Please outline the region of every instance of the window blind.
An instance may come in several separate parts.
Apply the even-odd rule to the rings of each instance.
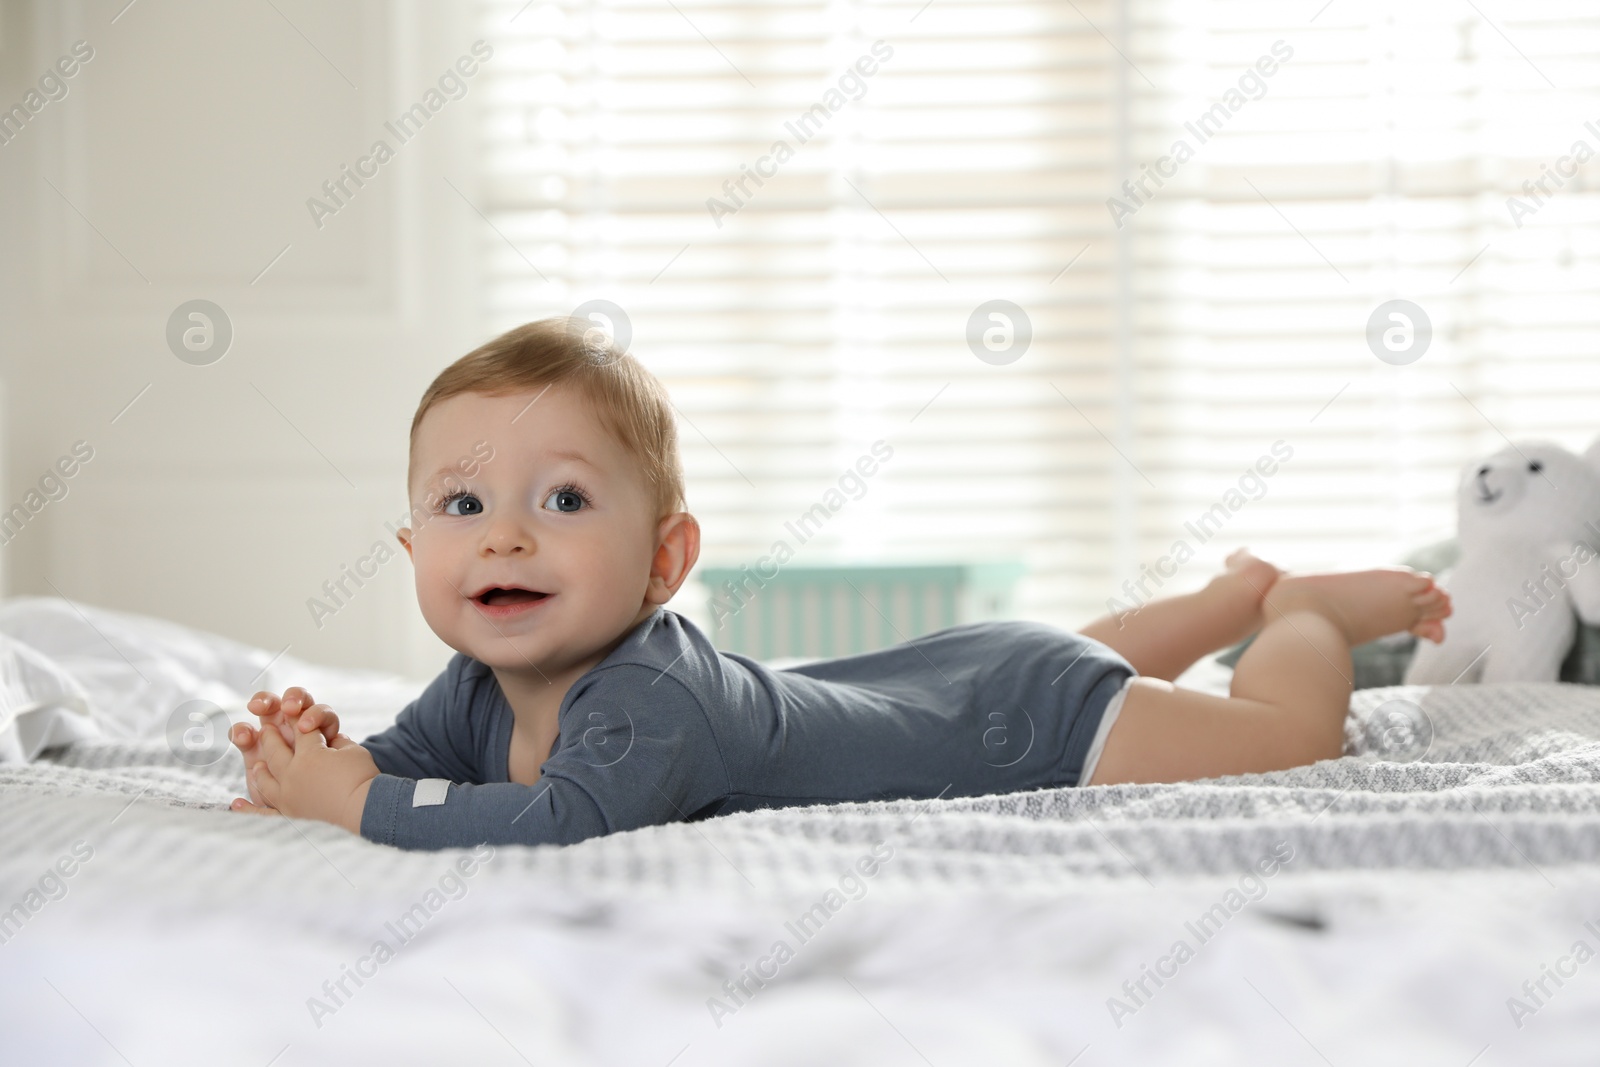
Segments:
[[[472,197],[482,216],[486,332],[605,299],[627,313],[634,352],[666,383],[678,408],[691,507],[703,524],[702,562],[740,566],[787,544],[795,563],[1020,560],[1029,568],[1014,611],[1072,628],[1129,596],[1124,582],[1168,592],[1199,586],[1238,543],[1302,568],[1382,563],[1453,530],[1453,479],[1467,460],[1519,436],[1542,435],[1581,449],[1599,428],[1600,362],[1593,359],[1596,200],[1585,164],[1519,219],[1506,203],[1584,139],[1600,149],[1585,112],[1597,19],[1574,3],[1534,0],[1517,5],[1215,2],[645,2],[483,0],[482,27],[496,54],[484,67],[483,154]],[[1411,300],[1433,324],[1428,351],[1407,366],[1381,361],[1367,343],[1368,318],[1389,299]],[[1032,332],[1020,357],[982,359],[984,328]],[[994,299],[1021,307],[1025,323],[972,316]],[[830,500],[827,522],[801,542],[793,524]],[[672,605],[704,622],[703,591],[690,589]]]
[[[1284,438],[1296,451],[1265,497],[1238,515],[1230,532],[1303,563],[1326,566],[1388,560],[1454,529],[1454,479],[1468,460],[1521,437],[1552,437],[1581,451],[1600,429],[1596,406],[1595,201],[1589,167],[1581,168],[1531,217],[1509,203],[1580,140],[1600,149],[1591,106],[1594,66],[1583,61],[1600,19],[1579,5],[1536,0],[1521,4],[1148,5],[1135,59],[1165,93],[1135,81],[1133,138],[1138,160],[1155,162],[1179,136],[1195,142],[1196,156],[1133,218],[1138,442],[1148,465],[1189,483],[1144,512],[1144,554],[1158,550],[1161,531],[1195,510],[1268,439]],[[1392,297],[1413,301],[1432,319],[1432,344],[1417,362],[1397,367],[1376,359],[1365,337],[1369,314]],[[1186,128],[1273,48],[1293,53],[1205,144]]]

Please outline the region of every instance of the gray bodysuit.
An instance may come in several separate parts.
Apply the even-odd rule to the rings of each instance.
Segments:
[[[382,773],[371,782],[359,831],[370,840],[413,850],[483,844],[565,844],[608,833],[753,809],[847,801],[968,796],[1076,785],[1103,711],[1134,668],[1102,642],[1045,623],[1015,620],[958,624],[885,649],[775,670],[747,656],[717,650],[693,622],[663,606],[636,626],[609,655],[572,685],[558,709],[558,736],[533,786],[510,782],[508,760],[514,715],[489,667],[460,653],[389,728],[362,741]]]

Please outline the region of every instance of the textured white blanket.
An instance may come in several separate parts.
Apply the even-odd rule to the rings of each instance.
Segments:
[[[892,841],[898,854],[880,881],[924,891],[964,890],[1049,891],[1067,879],[1089,877],[1148,879],[1244,870],[1291,828],[1298,853],[1295,869],[1528,867],[1600,860],[1600,688],[1549,684],[1364,690],[1354,695],[1345,758],[1284,772],[1170,785],[1048,790],[975,798],[818,806],[741,814],[696,824],[674,824],[596,839],[569,848],[513,850],[518,869],[555,875],[568,885],[598,888],[653,886],[770,894],[840,866],[878,840]],[[204,769],[183,766],[162,740],[90,740],[55,751],[33,765],[0,767],[9,858],[75,834],[89,834],[131,803],[126,825],[175,831],[158,846],[162,855],[182,854],[186,837],[217,832],[224,840],[193,847],[218,848],[240,832],[240,818],[225,807],[243,792],[242,766],[235,755]],[[370,861],[378,882],[402,866],[431,870],[436,860],[395,855],[353,840],[350,877],[357,884]],[[1385,742],[1396,707],[1432,730],[1431,745]],[[286,890],[317,874],[314,851],[275,864],[271,876]],[[301,823],[293,833],[325,837],[333,829]]]
[[[461,874],[470,852],[410,853],[372,844],[326,824],[238,815],[225,807],[244,787],[236,756],[203,768],[183,765],[158,733],[175,693],[133,683],[115,713],[121,735],[84,740],[0,775],[0,1033],[22,1063],[350,1062],[377,1045],[447,1062],[656,1063],[1041,1063],[1301,1061],[1310,1062],[1563,1062],[1561,1051],[1593,1050],[1600,988],[1574,944],[1600,945],[1600,690],[1557,685],[1371,690],[1355,694],[1346,758],[1288,772],[1164,786],[1048,790],[992,797],[783,809],[638,830],[563,848],[498,848]],[[236,692],[300,682],[340,707],[352,737],[380,728],[419,687],[381,676],[315,670],[291,661],[253,680],[271,653],[240,649],[211,682]],[[100,702],[125,681],[105,651],[84,687]],[[127,652],[143,621],[97,613],[94,621]],[[151,666],[174,633],[144,645]]]

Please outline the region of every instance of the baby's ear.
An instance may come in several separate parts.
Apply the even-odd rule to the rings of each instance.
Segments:
[[[689,512],[679,512],[662,518],[658,530],[658,546],[652,565],[652,576],[660,579],[669,600],[686,578],[697,560],[700,546],[700,531],[698,521]]]

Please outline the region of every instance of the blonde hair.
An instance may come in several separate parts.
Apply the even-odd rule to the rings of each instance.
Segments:
[[[584,320],[562,316],[534,321],[507,331],[445,367],[424,392],[410,427],[410,451],[413,458],[418,428],[427,410],[445,399],[470,392],[496,396],[568,384],[588,399],[609,434],[637,461],[647,486],[652,490],[658,519],[685,509],[683,475],[672,406],[664,387],[632,354],[618,350],[611,340]]]

